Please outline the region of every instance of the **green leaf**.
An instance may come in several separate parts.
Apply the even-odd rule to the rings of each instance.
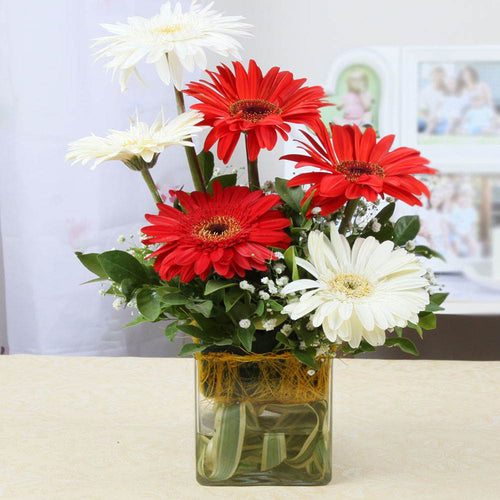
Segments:
[[[435,312],[444,310],[444,308],[432,302],[431,302],[426,306],[425,311],[426,312]]]
[[[214,169],[214,156],[211,152],[207,151],[203,151],[198,154],[198,159],[201,170],[202,170],[206,185],[208,184],[212,177]]]
[[[394,231],[393,240],[396,245],[403,245],[416,237],[420,229],[420,221],[418,216],[402,216],[396,223],[394,227]]]
[[[297,342],[291,339],[280,331],[276,334],[276,340],[282,344],[292,349],[293,349],[297,346]]]
[[[379,223],[384,223],[390,220],[390,219],[394,213],[395,209],[395,202],[391,202],[384,207],[379,211],[375,217]]]
[[[359,349],[363,352],[372,352],[376,350],[376,348],[364,340],[363,339],[360,343]]]
[[[300,279],[298,268],[296,261],[296,252],[294,246],[290,246],[284,253],[284,259],[287,266],[292,272],[292,280],[294,281]]]
[[[246,328],[237,327],[237,337],[244,349],[251,352],[253,342],[254,338],[255,327],[251,326],[252,327]]]
[[[307,365],[316,370],[318,369],[315,359],[316,355],[316,349],[313,347],[307,347],[305,350],[295,349],[292,352],[296,358],[300,360],[303,363]]]
[[[199,451],[199,459],[197,465],[198,472],[206,479],[213,481],[223,481],[232,477],[237,469],[241,458],[245,434],[247,408],[244,402],[240,404],[222,405],[218,405],[216,409],[214,426],[216,431],[207,443],[200,442]]]
[[[138,325],[149,321],[148,319],[142,316],[138,316],[133,320],[125,325],[124,328],[126,328]]]
[[[210,280],[206,283],[204,294],[205,295],[209,295],[217,291],[225,288],[232,287],[237,285],[237,283],[224,281]]]
[[[435,293],[431,295],[430,296],[430,301],[435,304],[438,305],[442,304],[446,299],[448,297],[449,293]]]
[[[167,306],[171,306],[184,305],[189,303],[190,299],[184,295],[178,292],[174,292],[176,293],[172,293],[164,294],[161,298],[162,302]]]
[[[317,340],[318,335],[318,331],[316,330],[309,330],[302,324],[298,324],[296,329],[296,333],[299,338],[307,345],[305,346],[309,346]]]
[[[420,338],[423,338],[423,331],[420,325],[412,323],[413,322],[408,322],[408,327],[412,328],[416,330]]]
[[[276,301],[272,299],[271,299],[267,301],[267,306],[276,312],[280,312],[283,310],[283,306]]]
[[[103,279],[108,279],[108,275],[100,263],[98,258],[100,254],[94,253],[83,254],[82,252],[75,252],[75,254],[82,264],[89,270],[93,273]]]
[[[108,277],[120,284],[124,279],[129,279],[138,284],[144,283],[148,281],[148,277],[144,265],[131,255],[126,252],[118,250],[112,250],[98,255],[98,260]]]
[[[436,251],[424,245],[418,245],[414,248],[413,253],[417,254],[429,259],[434,257],[446,261],[446,260],[443,255]]]
[[[208,184],[207,189],[210,194],[213,194],[213,183],[217,181],[221,184],[223,188],[233,186],[235,186],[237,181],[237,174],[233,173],[235,174],[226,174],[213,178]]]
[[[161,286],[156,288],[156,291],[160,296],[161,297],[169,295],[169,294],[179,292],[179,288],[174,286],[168,285],[163,285]]]
[[[301,207],[301,211],[303,215],[305,215],[309,209],[312,201],[316,192],[316,190],[314,190],[304,202]],[[306,223],[306,224],[310,223],[312,226],[312,221],[310,218]]]
[[[287,457],[287,450],[285,434],[280,432],[265,432],[263,440],[261,464],[261,471],[267,471],[281,464]]]
[[[215,340],[213,343],[216,345],[220,346],[231,345],[233,344],[233,342],[232,338],[225,338],[223,339]]]
[[[160,300],[158,296],[153,290],[149,289],[143,289],[139,291],[136,297],[137,304],[137,308],[142,315],[150,321],[155,321],[159,316],[161,312],[161,305]]]
[[[187,308],[191,311],[197,312],[203,315],[204,317],[209,318],[212,312],[214,303],[210,300],[204,300],[206,301],[198,302],[191,302],[187,303]]]
[[[203,351],[207,346],[202,344],[190,343],[186,344],[184,344],[181,348],[178,355],[179,357],[188,356],[193,354],[197,352]]]
[[[435,314],[431,312],[423,312],[419,313],[419,324],[423,329],[428,330],[432,330],[436,328],[437,323]]]
[[[186,333],[192,337],[201,339],[205,339],[206,338],[206,334],[201,329],[194,325],[186,324],[178,324],[177,327],[178,330],[183,332]]]
[[[261,316],[264,314],[265,310],[265,303],[263,300],[259,300],[257,304],[257,307],[254,314],[257,316]]]
[[[399,347],[402,351],[413,355],[418,356],[419,352],[415,345],[410,339],[402,337],[394,337],[386,339],[386,340],[384,345],[390,347],[395,346]]]
[[[178,321],[173,321],[165,328],[164,333],[168,340],[173,341],[178,331]]]
[[[224,302],[226,313],[230,311],[245,293],[245,291],[239,288],[231,288],[225,291],[224,298]]]
[[[275,181],[275,187],[277,192],[280,196],[283,201],[296,212],[300,212],[301,208],[300,204],[304,196],[304,191],[300,186],[296,187],[288,187],[287,185],[288,179],[276,178]]]
[[[106,281],[110,278],[105,277],[107,278],[97,278],[86,281],[80,284],[88,284],[100,282]]]
[[[128,302],[131,300],[136,288],[134,281],[131,280],[127,278],[121,282],[120,288],[124,296],[126,301]]]

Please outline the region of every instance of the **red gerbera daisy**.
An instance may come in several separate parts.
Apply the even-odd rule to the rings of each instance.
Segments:
[[[207,125],[213,127],[206,139],[204,149],[208,151],[218,140],[217,156],[225,163],[229,161],[242,132],[246,133],[248,157],[249,161],[255,161],[261,149],[266,148],[272,151],[277,141],[277,132],[286,141],[291,128],[287,123],[297,123],[311,125],[319,116],[318,108],[329,105],[321,100],[326,96],[322,87],[302,87],[306,79],[295,80],[292,73],[274,67],[264,76],[254,60],[251,60],[247,71],[240,62],[233,62],[234,74],[226,64],[217,67],[218,72],[207,72],[212,81],[191,82],[184,91],[202,102],[191,107],[204,113],[205,119],[200,125]]]
[[[282,230],[290,225],[290,221],[279,211],[271,209],[281,202],[279,195],[266,195],[261,191],[251,191],[246,187],[238,186],[222,188],[219,182],[213,184],[213,196],[207,193],[195,192],[189,194],[182,191],[176,191],[177,197],[185,212],[161,203],[157,205],[160,211],[159,215],[146,215],[146,219],[154,225],[142,229],[143,233],[151,237],[143,242],[147,244],[163,244],[149,257],[156,257],[154,268],[163,279],[169,280],[179,275],[182,282],[189,282],[196,276],[206,279],[212,270],[223,277],[231,278],[235,275],[244,276],[247,270],[254,269],[262,271],[266,270],[266,260],[275,260],[274,254],[268,247],[287,248],[291,238]]]
[[[429,190],[423,183],[415,178],[412,174],[433,174],[437,171],[427,166],[429,161],[421,156],[419,152],[411,148],[403,147],[390,151],[395,135],[386,136],[377,141],[376,134],[373,128],[367,127],[363,134],[357,126],[342,126],[330,124],[331,136],[323,123],[318,121],[314,128],[318,140],[307,133],[303,132],[310,144],[300,141],[306,154],[290,154],[281,158],[297,162],[296,168],[308,166],[319,168],[323,172],[313,172],[301,174],[289,181],[288,186],[296,186],[304,184],[312,184],[304,197],[304,201],[314,192],[311,207],[321,207],[321,215],[327,215],[343,206],[347,200],[363,197],[372,202],[379,196],[388,195],[401,200],[411,205],[423,205],[417,196],[424,194],[429,197]]]

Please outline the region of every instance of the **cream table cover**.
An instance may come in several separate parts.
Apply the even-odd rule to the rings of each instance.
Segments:
[[[333,482],[326,487],[204,487],[196,484],[194,466],[194,424],[193,359],[178,359],[53,357],[16,355],[0,357],[0,499],[5,500],[168,500],[202,499],[303,500],[311,499],[402,500],[498,500],[500,496],[500,432],[499,363],[487,362],[350,360],[336,360],[334,372],[334,427]]]

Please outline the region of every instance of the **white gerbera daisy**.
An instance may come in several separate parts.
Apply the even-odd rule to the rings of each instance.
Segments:
[[[354,348],[358,347],[363,337],[371,345],[382,345],[385,341],[385,330],[396,326],[403,327],[409,322],[418,323],[418,314],[429,303],[429,296],[425,288],[429,282],[424,278],[425,270],[415,256],[387,241],[380,243],[373,237],[358,238],[351,249],[346,238],[331,223],[331,241],[320,231],[311,232],[308,239],[309,261],[297,258],[297,264],[311,274],[316,279],[302,279],[291,282],[282,290],[286,294],[308,289],[297,302],[288,304],[283,310],[294,320],[310,314],[314,328],[322,326],[325,334],[332,343],[340,339]]]
[[[85,164],[94,159],[93,169],[104,162],[111,160],[120,160],[132,169],[139,170],[145,166],[152,166],[161,152],[167,147],[174,145],[193,146],[192,141],[188,140],[193,134],[198,132],[204,127],[196,126],[204,117],[200,112],[190,111],[182,114],[167,122],[162,116],[158,117],[151,126],[143,122],[136,121],[132,123],[128,130],[124,131],[110,130],[106,137],[100,137],[93,135],[79,139],[69,144],[66,160],[75,163]]]
[[[159,14],[151,18],[131,17],[127,19],[127,23],[106,24],[101,25],[113,35],[96,39],[97,44],[106,44],[97,53],[98,58],[111,56],[111,61],[105,66],[120,72],[119,82],[122,90],[126,90],[127,82],[133,72],[137,73],[136,64],[144,59],[146,63],[154,64],[162,81],[168,85],[172,79],[176,89],[182,90],[183,70],[193,72],[196,66],[202,70],[206,69],[207,62],[205,50],[210,50],[225,57],[230,56],[234,59],[239,59],[239,51],[241,44],[233,37],[238,36],[248,36],[251,26],[240,22],[244,18],[240,16],[224,16],[211,9],[213,2],[204,7],[193,1],[188,12],[182,12],[181,3],[176,3],[174,8],[170,1],[163,5]]]

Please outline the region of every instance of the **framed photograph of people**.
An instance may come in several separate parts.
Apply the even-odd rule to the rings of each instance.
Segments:
[[[452,172],[500,172],[500,52],[499,47],[470,47],[408,48],[402,50],[402,69],[401,116],[405,118],[401,123],[402,141],[419,149],[441,170]]]

